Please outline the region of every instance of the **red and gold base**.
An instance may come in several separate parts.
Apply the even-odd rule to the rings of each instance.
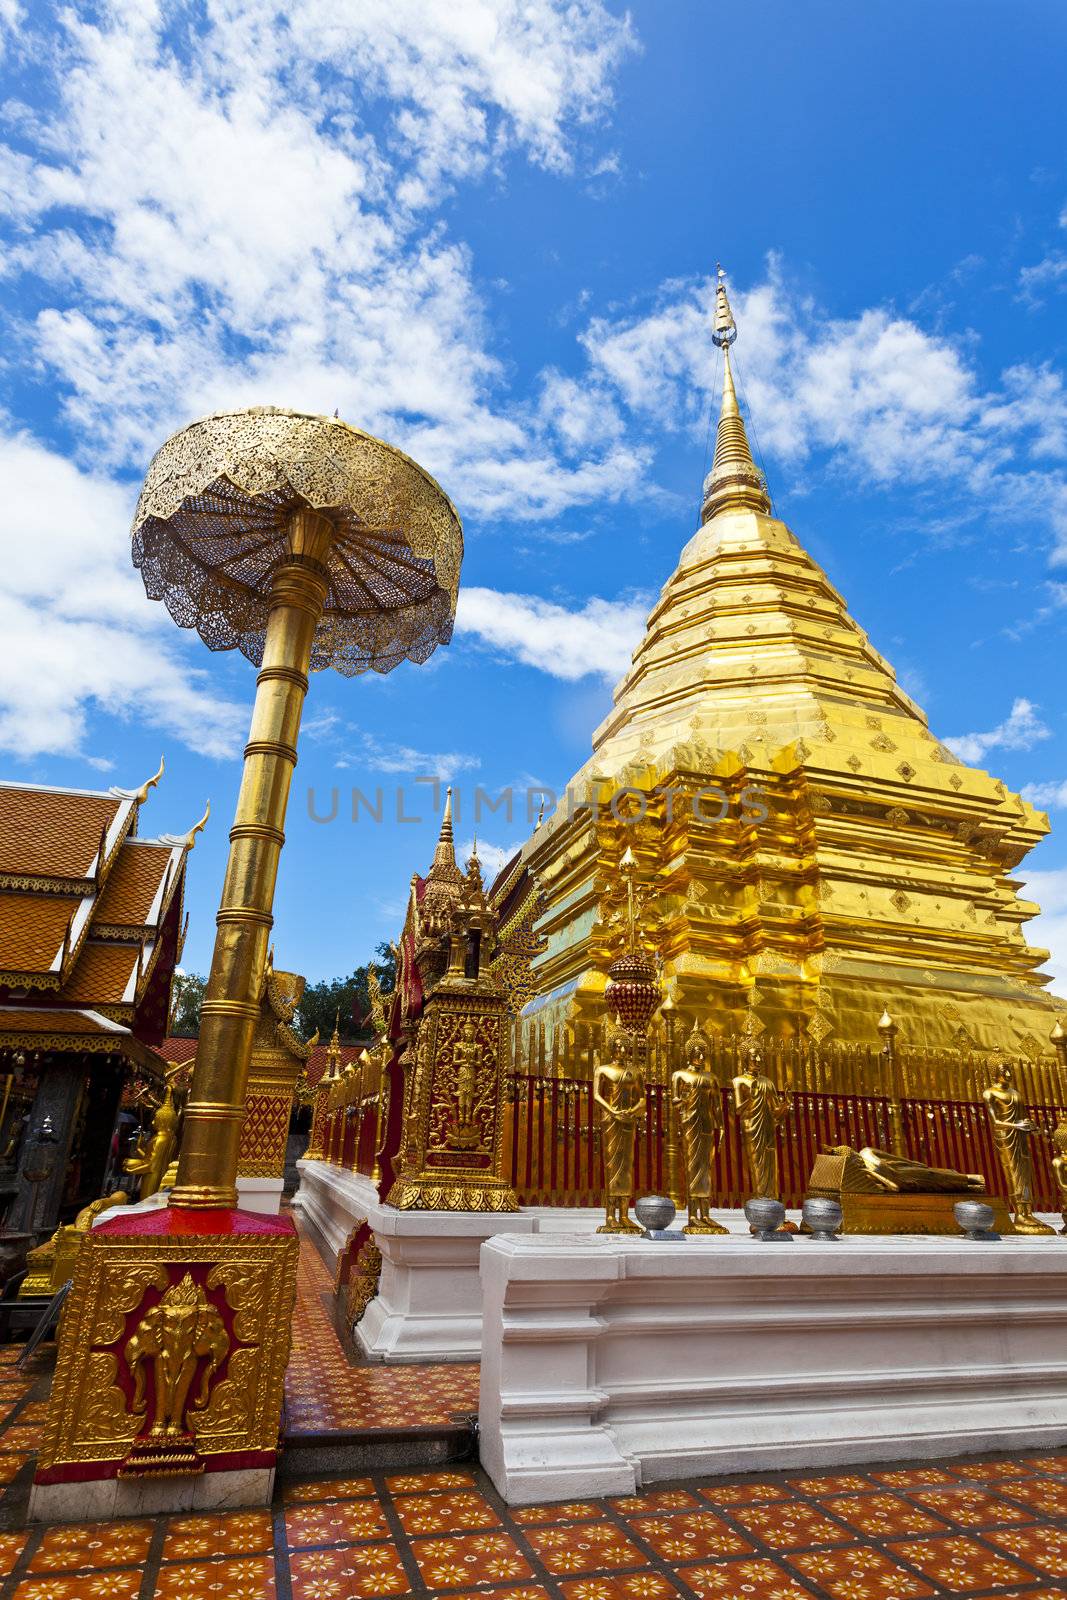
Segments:
[[[93,1232],[82,1248],[60,1326],[56,1372],[34,1494],[44,1514],[55,1515],[47,1486],[152,1478],[180,1484],[209,1473],[243,1474],[250,1483],[265,1482],[275,1466],[295,1291],[298,1243],[290,1220],[233,1210],[157,1210],[116,1217]],[[175,1501],[190,1504],[188,1487]]]

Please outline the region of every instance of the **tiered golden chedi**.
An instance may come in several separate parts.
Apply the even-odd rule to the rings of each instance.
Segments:
[[[658,881],[661,924],[656,933],[678,1008],[718,1028],[857,1040],[871,1038],[883,1002],[900,1017],[909,1045],[1045,1054],[1055,1009],[1038,969],[1047,952],[1028,947],[1021,926],[1039,908],[1019,898],[1012,873],[1047,830],[1047,819],[991,775],[964,765],[936,737],[821,569],[773,511],[762,475],[754,465],[736,398],[728,348],[737,331],[720,281],[714,326],[726,365],[714,466],[706,482],[702,522],[660,595],[610,713],[594,735],[592,757],[570,783],[572,797],[597,799],[596,809],[563,803],[525,846],[524,863],[542,887],[546,908],[536,928],[547,942],[533,963],[537,1002],[545,1018],[596,1016],[608,963],[597,903],[627,844]],[[692,797],[713,784],[727,797]],[[646,811],[628,826],[609,807],[620,813]]]

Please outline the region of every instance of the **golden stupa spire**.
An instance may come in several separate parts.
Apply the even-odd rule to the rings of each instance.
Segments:
[[[726,292],[725,275],[720,265],[718,272],[712,338],[715,345],[723,350],[724,362],[723,395],[712,470],[705,482],[702,521],[706,522],[723,510],[747,508],[769,514],[771,505],[763,475],[755,465],[738,405],[730,356],[730,347],[737,338],[737,328]]]
[[[452,817],[452,787],[448,786],[446,793],[446,800],[438,839],[428,877],[432,880],[459,881],[461,877],[456,861]]]

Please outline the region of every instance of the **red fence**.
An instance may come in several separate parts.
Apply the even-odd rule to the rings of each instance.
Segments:
[[[599,1120],[590,1081],[523,1075],[512,1078],[504,1149],[510,1152],[508,1175],[522,1205],[595,1206],[601,1204],[603,1183]],[[817,1153],[830,1145],[892,1149],[890,1099],[881,1096],[796,1092],[790,1117],[777,1135],[782,1198],[788,1206],[800,1206]],[[1006,1195],[985,1107],[971,1102],[902,1100],[903,1145],[911,1158],[930,1165],[983,1174],[991,1193]],[[635,1193],[663,1193],[668,1187],[665,1089],[659,1085],[647,1085],[647,1114],[638,1126],[635,1171]],[[722,1088],[724,1132],[715,1167],[717,1182],[712,1204],[737,1208],[749,1197],[739,1122],[732,1112],[729,1089]],[[1051,1164],[1052,1145],[1035,1135],[1030,1144],[1034,1163],[1035,1207],[1058,1212],[1061,1203]],[[1049,1133],[1066,1113],[1058,1107],[1030,1107],[1031,1119]]]

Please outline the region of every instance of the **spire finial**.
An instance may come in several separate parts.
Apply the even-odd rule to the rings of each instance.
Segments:
[[[453,827],[452,787],[448,785],[439,836],[429,874],[430,878],[441,879],[458,882],[461,876],[456,864]]]
[[[211,813],[211,806],[210,799],[208,799],[202,817],[184,837],[185,848],[190,851],[194,848],[196,836],[205,829]]]
[[[727,295],[724,269],[718,264],[712,335],[714,345],[722,349],[724,358],[723,395],[712,470],[705,482],[702,521],[706,522],[723,510],[745,508],[769,514],[771,506],[763,475],[755,465],[738,405],[729,348],[736,340],[738,330]]]

